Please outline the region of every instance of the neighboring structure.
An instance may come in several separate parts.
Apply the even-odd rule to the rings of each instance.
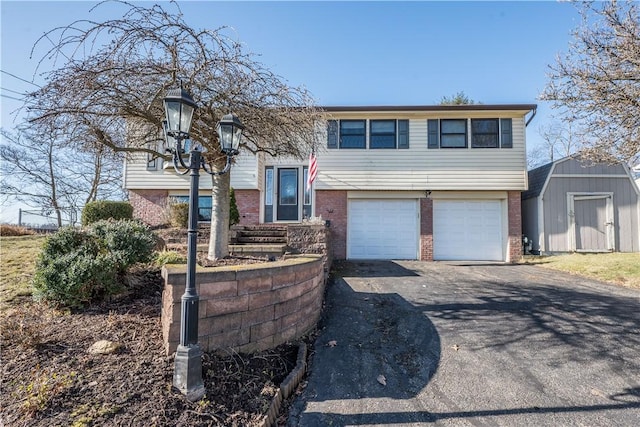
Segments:
[[[242,153],[231,170],[231,181],[243,224],[302,222],[303,218],[320,217],[330,223],[334,259],[388,259],[517,261],[522,254],[521,192],[527,189],[525,134],[526,126],[535,113],[536,105],[463,105],[459,106],[327,107],[326,146],[317,150],[318,175],[311,192],[305,190],[308,162]],[[125,181],[136,216],[153,225],[162,223],[167,200],[188,195],[188,181],[156,162],[147,163],[141,155],[125,165]],[[210,181],[201,178],[201,220],[210,219]]]
[[[568,157],[537,168],[529,172],[529,188],[522,196],[523,234],[533,241],[533,251],[544,253],[567,252],[640,252],[640,192],[633,179],[628,168],[623,164],[583,164],[575,157]]]

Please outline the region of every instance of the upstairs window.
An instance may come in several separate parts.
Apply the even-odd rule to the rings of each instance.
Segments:
[[[440,123],[440,148],[467,148],[467,123],[466,119],[443,119]]]
[[[395,149],[409,149],[409,120],[404,119],[364,120],[352,120],[329,120],[327,123],[327,148],[332,149],[340,148],[351,149]]]
[[[384,148],[396,148],[396,120],[370,120],[370,141],[369,145],[371,149]]]
[[[472,148],[499,148],[499,128],[498,119],[471,119],[471,144]]]
[[[469,123],[470,121],[470,148],[513,148],[513,141],[512,118],[499,119],[495,118],[493,119],[427,119],[428,140],[427,145],[429,149],[448,148],[468,148],[467,137]]]
[[[355,148],[362,149],[366,148],[366,120],[340,120],[340,148]]]

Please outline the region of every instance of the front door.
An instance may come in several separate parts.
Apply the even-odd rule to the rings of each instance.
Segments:
[[[277,221],[297,221],[298,219],[299,206],[298,197],[298,168],[280,168],[278,171],[278,177],[277,210]]]

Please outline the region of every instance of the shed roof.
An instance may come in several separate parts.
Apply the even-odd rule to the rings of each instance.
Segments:
[[[535,197],[539,196],[543,188],[549,174],[550,173],[555,162],[550,162],[550,163],[540,166],[528,172],[528,190],[522,193],[522,199],[524,200]]]

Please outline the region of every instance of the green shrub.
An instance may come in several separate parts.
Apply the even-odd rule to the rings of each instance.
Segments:
[[[170,209],[170,221],[172,226],[178,228],[188,228],[188,222],[189,204],[185,202],[179,202],[171,204]]]
[[[86,226],[101,220],[112,219],[133,219],[133,208],[130,203],[121,201],[94,201],[86,204],[82,212],[82,225]]]
[[[240,219],[240,216],[236,201],[234,189],[232,187],[230,190],[230,208],[229,225],[231,226],[239,223]]]
[[[89,229],[92,234],[98,237],[103,244],[107,251],[111,253],[125,269],[136,263],[145,263],[150,262],[153,258],[153,254],[156,243],[156,239],[152,231],[145,225],[138,221],[126,220],[102,220],[91,225]]]
[[[124,289],[122,278],[129,267],[137,263],[152,261],[155,237],[147,227],[136,221],[122,220],[115,221],[111,220],[98,222],[84,230],[67,227],[61,229],[46,240],[37,262],[33,282],[35,298],[62,306],[80,307],[118,293]]]
[[[186,257],[178,252],[170,250],[158,252],[157,253],[154,260],[154,264],[161,267],[167,264],[186,264]]]
[[[38,299],[69,307],[81,307],[95,300],[118,291],[116,261],[102,249],[99,241],[93,236],[83,231],[70,228],[63,228],[48,238],[45,242],[40,256],[37,261],[33,280],[34,296]]]

